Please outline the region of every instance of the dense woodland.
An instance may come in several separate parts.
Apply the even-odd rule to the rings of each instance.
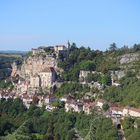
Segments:
[[[102,117],[102,116],[97,115],[94,111],[91,115],[86,115],[81,112],[80,114],[71,112],[69,113],[65,113],[64,109],[60,108],[52,112],[47,112],[43,107],[39,108],[33,105],[27,110],[20,99],[16,99],[14,100],[10,99],[6,100],[2,99],[0,102],[0,139],[3,140],[57,140],[69,140],[76,139],[77,135],[79,135],[79,134],[86,139],[88,139],[92,136],[92,139],[101,140],[117,140],[117,131],[115,127],[113,125],[111,119]]]
[[[140,119],[136,118],[126,118],[122,121],[124,132],[125,132],[125,136],[127,140],[139,140],[140,136]]]

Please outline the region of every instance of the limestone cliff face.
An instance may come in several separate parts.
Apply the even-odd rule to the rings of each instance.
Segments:
[[[140,54],[138,53],[129,53],[131,54],[126,54],[120,57],[120,64],[124,64],[133,62],[134,61],[138,61],[139,59]]]
[[[17,75],[17,70],[18,72],[17,65],[15,62],[10,66],[12,67],[12,71],[11,76],[13,77]]]
[[[35,75],[40,73],[41,72],[46,68],[49,67],[47,68],[51,67],[55,69],[54,70],[58,72],[58,73],[62,71],[61,69],[57,67],[57,63],[58,57],[60,53],[63,54],[67,54],[68,52],[68,48],[66,46],[62,45],[58,45],[54,47],[40,48],[42,47],[40,47],[36,49],[32,49],[31,54],[32,52],[31,56],[30,56],[26,59],[25,59],[23,63],[19,69],[17,69],[17,67],[14,63],[12,66],[12,71],[13,69],[11,76],[13,77],[17,75],[17,74],[21,77],[27,80],[28,76],[30,78],[31,76],[35,76]]]
[[[67,54],[67,49],[66,51],[65,46],[58,46],[54,47],[50,47],[44,48],[32,49],[31,53],[27,54],[31,56],[29,56],[25,59],[24,60],[20,68],[19,69],[15,63],[12,66],[12,72],[11,77],[15,77],[15,76],[19,75],[19,80],[17,86],[18,91],[21,91],[23,94],[23,91],[26,93],[35,93],[36,91],[38,92],[40,88],[43,89],[49,89],[54,86],[57,82],[57,75],[61,73],[61,69],[57,67],[57,65],[59,58],[59,54],[62,53]],[[20,80],[21,78],[22,80],[22,81]],[[22,90],[23,88],[24,90]]]
[[[45,69],[46,67],[50,67],[57,68],[57,61],[53,56],[49,56],[45,55],[47,56],[31,56],[25,60],[24,61],[23,65],[21,67],[20,72],[20,76],[24,78],[29,76],[33,76]]]

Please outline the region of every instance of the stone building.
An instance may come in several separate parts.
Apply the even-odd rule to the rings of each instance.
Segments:
[[[17,84],[17,93],[21,94],[22,93],[23,94],[27,92],[29,84],[27,80],[26,82],[24,79],[20,78]]]
[[[59,53],[61,51],[67,50],[67,47],[64,45],[56,45],[54,48],[55,53]]]
[[[40,77],[37,75],[35,76],[31,76],[30,79],[30,85],[33,89],[35,87],[36,88],[40,87],[40,83],[41,85],[40,81]]]
[[[102,108],[105,103],[105,101],[101,99],[98,99],[96,102],[96,106],[102,109]]]
[[[140,109],[129,107],[125,107],[123,110],[123,116],[129,116],[136,117],[140,117]]]
[[[75,112],[79,112],[83,111],[83,103],[75,101],[76,100],[70,100],[65,103],[65,108],[66,112],[72,111]]]
[[[55,68],[50,67],[46,67],[46,68],[34,76],[31,76],[30,79],[30,87],[35,88],[40,88],[38,87],[47,88],[45,87],[50,88],[52,86],[56,79],[56,73],[54,69]]]
[[[48,67],[50,68],[46,68],[41,72],[39,74],[41,81],[41,87],[49,87],[50,88],[52,86],[56,79],[56,73],[53,67]]]
[[[112,85],[116,86],[120,86],[121,85],[117,82],[126,75],[125,71],[118,70],[120,71],[111,71],[111,77]]]
[[[36,55],[40,54],[45,53],[44,49],[42,48],[37,48],[39,49],[32,48],[32,55]]]
[[[87,101],[85,101],[83,107],[83,111],[87,114],[91,114],[91,111],[95,108],[96,104],[95,102]]]
[[[79,80],[80,82],[84,82],[86,77],[88,76],[88,74],[92,73],[90,71],[80,70],[79,76]]]
[[[90,74],[103,74],[100,72],[92,71],[80,70],[79,76],[79,80],[80,82],[84,82],[86,78],[88,75],[88,74],[92,73]]]

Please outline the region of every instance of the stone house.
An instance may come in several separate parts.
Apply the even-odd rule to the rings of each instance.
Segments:
[[[41,87],[46,87],[50,88],[52,86],[56,79],[56,73],[54,69],[55,68],[50,67],[48,68],[46,68],[41,72],[39,74],[41,81]]]
[[[84,82],[86,77],[87,77],[90,72],[91,71],[80,70],[79,76],[79,80],[82,82]]]
[[[56,98],[55,96],[50,94],[50,95],[45,96],[43,97],[44,103],[45,105],[50,104],[58,100]]]
[[[41,53],[45,53],[44,49],[42,48],[37,48],[39,49],[32,48],[32,55],[37,55]]]
[[[24,94],[21,98],[24,104],[28,109],[32,103],[32,97],[28,96],[30,95]]]
[[[83,111],[87,114],[91,114],[91,111],[95,108],[96,104],[95,102],[87,101],[86,100],[83,104]]]
[[[64,95],[64,96],[60,98],[61,103],[62,102],[66,102],[70,100],[74,100],[75,98],[73,96],[69,95]]]
[[[80,70],[79,77],[79,81],[81,82],[85,82],[86,78],[88,75],[88,74],[92,73],[90,74],[101,74],[102,76],[102,73],[100,72],[94,71],[90,71]]]
[[[103,85],[98,82],[91,82],[93,83],[88,83],[89,87],[92,88],[94,87],[95,88],[99,90],[102,90],[103,89]]]
[[[6,94],[3,94],[2,98],[6,99],[6,100],[10,98],[8,93],[4,93]]]
[[[36,88],[40,87],[40,83],[41,85],[40,80],[40,78],[37,74],[36,76],[31,76],[30,79],[30,86],[34,88],[35,87]]]
[[[46,108],[44,108],[48,111],[52,111],[57,107],[55,107],[51,105],[46,105]]]
[[[117,81],[119,80],[126,75],[125,72],[126,71],[111,71],[111,77],[112,85],[116,86],[120,86],[120,85]]]
[[[81,102],[77,102],[74,100],[70,100],[65,103],[65,108],[66,112],[71,111],[76,112],[80,113],[79,112],[83,111],[83,103]]]
[[[66,102],[67,100],[67,96],[64,96],[60,98],[61,103],[62,102]]]
[[[64,45],[56,45],[54,48],[55,53],[59,53],[61,51],[67,50],[66,46]]]
[[[52,86],[56,79],[56,73],[54,69],[55,68],[49,67],[46,68],[34,76],[31,76],[30,79],[30,87],[35,88],[40,88],[38,87],[47,88],[45,87],[50,88]]]
[[[43,99],[39,99],[38,105],[36,106],[41,107],[44,105],[44,100]]]
[[[68,53],[68,48],[64,45],[57,45],[54,47],[54,51],[56,58],[59,58],[59,55],[63,55],[61,56],[66,57]]]
[[[23,94],[27,92],[29,84],[28,82],[19,80],[18,84],[17,85],[17,92],[19,93],[23,93]]]
[[[100,108],[101,110],[103,106],[103,104],[106,102],[104,100],[100,99],[96,101],[96,106]]]
[[[129,116],[136,117],[140,117],[140,109],[129,107],[125,107],[123,110],[123,116]]]

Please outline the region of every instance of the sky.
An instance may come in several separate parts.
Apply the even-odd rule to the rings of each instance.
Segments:
[[[119,48],[123,46],[123,45],[127,45],[131,47],[134,43],[140,43],[140,0],[0,0],[0,50],[22,50],[26,51],[39,46],[46,46],[53,45],[62,44],[66,45],[68,41],[76,43],[79,48],[81,46],[90,47],[94,49],[106,50],[111,43],[115,42]]]

